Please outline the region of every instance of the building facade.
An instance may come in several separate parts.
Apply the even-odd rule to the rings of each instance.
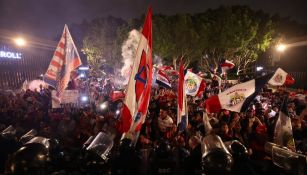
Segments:
[[[45,56],[38,55],[35,51],[31,52],[15,48],[5,46],[1,46],[0,49],[0,89],[8,89],[15,90],[21,88],[24,81],[27,80],[29,81],[40,78],[42,74],[44,74],[48,66],[52,56],[52,53],[42,54]]]

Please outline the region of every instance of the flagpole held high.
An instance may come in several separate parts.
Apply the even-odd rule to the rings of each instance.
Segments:
[[[57,98],[61,101],[62,95],[67,86],[70,79],[71,72],[81,65],[82,63],[76,47],[67,26],[65,24],[61,39],[60,40],[55,51],[48,68],[43,78],[46,83],[55,88],[56,88],[57,93],[56,94]]]
[[[135,133],[140,132],[141,127],[145,120],[149,103],[150,95],[152,80],[152,9],[153,8],[149,7],[147,13],[144,23],[141,36],[136,53],[131,72],[126,91],[126,94],[121,114],[121,118],[119,123],[118,128],[124,135],[134,135],[137,137]]]

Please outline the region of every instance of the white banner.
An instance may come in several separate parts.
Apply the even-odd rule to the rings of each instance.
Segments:
[[[68,104],[70,103],[77,104],[79,99],[79,94],[78,90],[66,90],[63,92],[63,96],[61,104]],[[54,89],[52,92],[52,108],[59,108],[61,107],[59,101],[58,101],[56,96],[56,92]]]

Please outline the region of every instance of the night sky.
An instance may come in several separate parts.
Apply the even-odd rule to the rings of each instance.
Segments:
[[[193,13],[202,12],[209,8],[215,8],[221,5],[247,5],[256,10],[262,9],[264,11],[273,14],[277,13],[284,17],[290,17],[298,22],[307,24],[307,0],[153,0],[149,1],[143,0],[0,0],[0,32],[2,36],[6,33],[2,31],[9,31],[19,33],[23,33],[36,36],[41,38],[52,39],[57,35],[61,33],[63,28],[64,24],[79,23],[84,19],[90,20],[96,17],[105,17],[109,15],[126,19],[134,17],[138,17],[144,13],[149,4],[152,4],[154,13],[170,14],[183,13]]]

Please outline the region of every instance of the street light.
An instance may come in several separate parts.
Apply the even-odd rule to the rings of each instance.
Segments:
[[[18,37],[20,38],[17,38],[14,40],[16,45],[18,46],[22,46],[26,45],[26,41],[22,38]]]
[[[286,45],[284,44],[279,44],[276,46],[276,50],[279,52],[284,52],[286,48]]]

